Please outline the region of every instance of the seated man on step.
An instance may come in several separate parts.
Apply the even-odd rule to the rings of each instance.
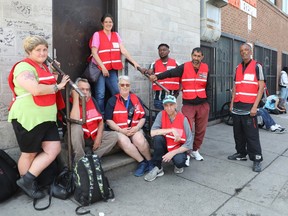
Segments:
[[[86,97],[86,123],[82,125],[76,124],[71,124],[71,138],[72,146],[74,154],[74,162],[76,162],[85,155],[85,146],[92,147],[94,153],[101,157],[106,153],[107,153],[116,145],[118,137],[116,132],[110,131],[104,131],[104,121],[101,114],[99,110],[95,99],[91,97],[91,90],[90,85],[87,79],[78,78],[75,83]],[[77,92],[72,90],[71,94],[72,98],[72,107],[70,115],[71,119],[79,120],[82,119],[82,108],[81,101]]]
[[[189,123],[187,119],[181,112],[177,112],[176,107],[177,106],[175,97],[171,95],[167,95],[163,101],[164,111],[159,112],[152,126],[151,131],[151,135],[153,138],[154,152],[153,156],[152,161],[155,167],[143,178],[147,181],[154,181],[157,177],[165,175],[164,174],[162,166],[162,162],[168,162],[173,161],[174,165],[174,173],[179,174],[183,172],[185,167],[190,165],[186,163],[187,157],[187,151],[192,150],[192,135]]]

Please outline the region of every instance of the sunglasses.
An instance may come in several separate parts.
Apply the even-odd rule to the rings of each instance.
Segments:
[[[130,87],[130,84],[122,84],[124,83],[118,85],[122,86],[120,87]]]

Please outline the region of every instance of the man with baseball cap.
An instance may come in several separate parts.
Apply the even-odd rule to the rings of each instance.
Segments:
[[[152,162],[155,167],[143,178],[147,181],[154,181],[157,177],[165,175],[162,166],[162,162],[168,162],[173,161],[174,165],[174,173],[179,174],[183,172],[185,167],[187,166],[186,162],[187,156],[187,151],[192,148],[192,135],[191,131],[190,126],[186,117],[182,113],[177,111],[176,108],[177,105],[175,97],[171,95],[167,95],[163,101],[164,111],[159,112],[152,126],[151,131],[151,135],[153,138],[154,153],[153,155]]]

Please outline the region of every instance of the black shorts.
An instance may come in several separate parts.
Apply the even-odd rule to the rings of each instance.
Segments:
[[[12,122],[13,127],[21,152],[31,153],[40,152],[42,151],[42,142],[45,141],[60,141],[60,138],[57,127],[56,122],[48,121],[50,122],[44,122],[34,127],[32,130],[28,131],[24,128],[22,126],[17,120],[13,119]]]

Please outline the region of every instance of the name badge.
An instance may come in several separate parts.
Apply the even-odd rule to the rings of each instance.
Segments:
[[[244,76],[244,80],[251,81],[253,81],[255,76],[254,74],[245,74]]]
[[[167,66],[167,70],[174,69],[176,67],[174,66]]]
[[[206,72],[199,72],[199,77],[203,79],[207,79],[208,73]]]
[[[120,48],[119,43],[115,42],[112,43],[114,49],[115,48],[119,48],[119,46]]]

